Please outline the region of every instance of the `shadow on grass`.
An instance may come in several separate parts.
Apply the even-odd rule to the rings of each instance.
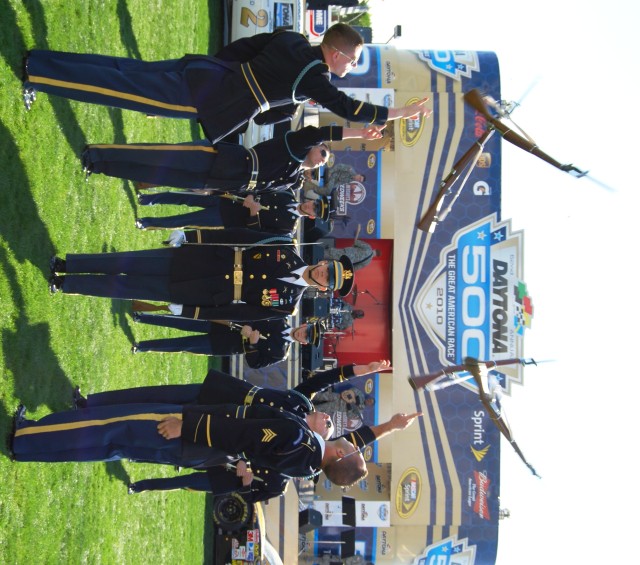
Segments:
[[[222,48],[224,39],[224,5],[227,0],[208,0],[209,20],[209,29],[208,54],[214,55],[216,53]]]
[[[111,311],[114,327],[119,326],[126,336],[129,342],[133,345],[135,341],[135,337],[132,330],[132,322],[130,315],[132,311],[130,301],[126,300],[112,300],[111,305]]]
[[[127,55],[131,58],[142,59],[142,58],[135,35],[133,31],[132,20],[127,4],[126,0],[118,0],[117,9],[117,14],[120,25],[120,38],[127,51]]]
[[[44,278],[48,280],[49,274],[48,265],[50,256],[54,253],[54,245],[44,224],[40,217],[37,206],[29,190],[29,179],[22,161],[18,158],[19,150],[8,128],[0,120],[0,153],[14,158],[2,158],[3,170],[0,179],[0,187],[2,194],[3,204],[0,214],[0,234],[10,248],[13,254],[20,263],[28,261],[41,270]],[[15,294],[19,293],[17,279],[9,279]]]
[[[125,485],[123,489],[126,489],[131,481],[130,477],[123,464],[122,461],[113,461],[105,463],[105,469],[110,478],[121,482]]]
[[[15,395],[28,411],[34,411],[42,405],[48,406],[52,412],[69,408],[72,392],[72,385],[60,366],[56,355],[50,347],[51,331],[48,323],[31,324],[25,312],[24,301],[21,291],[17,283],[17,274],[8,260],[5,249],[0,248],[0,265],[8,281],[13,295],[11,299],[18,312],[13,329],[3,328],[0,334],[6,371],[3,377],[13,376]],[[10,407],[11,414],[4,410],[0,415],[0,429],[5,436],[11,429],[14,407]],[[3,441],[0,445],[0,451],[8,456],[8,449]]]
[[[27,49],[21,31],[18,26],[16,15],[8,0],[0,0],[0,22],[2,22],[2,34],[0,34],[0,54],[18,80],[22,80],[22,58]]]
[[[36,40],[36,45],[27,45],[18,24],[15,12],[7,0],[0,0],[0,20],[2,24],[2,39],[0,39],[0,52],[16,77],[22,82],[23,76],[23,58],[28,50],[34,48],[49,49],[47,40],[48,32],[43,6],[39,1],[24,1],[24,6],[30,18],[33,35]],[[83,132],[79,125],[67,100],[62,99],[51,96],[49,98],[62,132],[70,146],[76,150],[82,149],[87,142]],[[18,89],[14,95],[18,98],[21,94]]]

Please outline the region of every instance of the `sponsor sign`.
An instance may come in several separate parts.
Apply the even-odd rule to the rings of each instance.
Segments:
[[[439,262],[417,294],[415,306],[419,319],[433,344],[438,348],[442,365],[460,364],[467,355],[484,360],[498,360],[522,356],[524,330],[532,325],[533,304],[523,280],[523,232],[512,232],[510,221],[498,222],[495,213],[462,227],[454,234],[451,242],[442,249]],[[500,372],[513,379],[518,380],[520,366],[501,368]],[[475,388],[475,384],[469,380],[465,386]]]
[[[396,509],[400,518],[407,518],[415,512],[420,498],[421,490],[421,480],[419,472],[416,468],[408,468],[402,475],[398,484],[396,492]]]
[[[412,561],[412,565],[471,565],[475,564],[476,550],[476,545],[468,545],[468,538],[459,539],[455,536],[451,536],[427,547],[421,555],[417,557]]]
[[[454,80],[459,81],[463,78],[470,78],[473,73],[480,70],[478,55],[476,51],[441,51],[427,50],[419,52],[419,58],[427,63],[430,68]]]
[[[307,30],[310,42],[321,42],[323,36],[326,32],[329,26],[329,15],[327,10],[307,10]]]

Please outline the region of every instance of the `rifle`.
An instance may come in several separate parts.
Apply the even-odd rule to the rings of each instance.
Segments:
[[[244,202],[245,197],[228,193],[227,193],[219,195],[224,198],[226,198],[232,200],[236,202]],[[270,208],[269,206],[263,205],[259,203],[261,208],[261,210],[269,210]]]
[[[409,377],[409,384],[414,390],[418,390],[431,387],[444,378],[455,373],[469,370],[467,363],[463,364],[448,366],[426,375]],[[530,364],[537,365],[534,359],[514,358],[494,361],[476,361],[476,364],[481,363],[489,369],[501,366],[519,364],[525,366]]]
[[[505,415],[499,404],[498,396],[494,397],[494,391],[490,390],[486,377],[488,370],[500,366],[519,363],[524,365],[531,364],[538,365],[532,358],[527,360],[518,358],[495,361],[479,361],[474,358],[466,357],[463,364],[448,367],[428,375],[409,378],[410,385],[416,390],[426,388],[436,380],[452,373],[463,371],[469,372],[476,383],[478,388],[478,398],[486,410],[489,416],[500,432],[509,442],[521,459],[530,470],[534,476],[540,478],[533,466],[527,461],[515,440]]]
[[[234,330],[236,330],[240,332],[242,331],[243,325],[232,321],[216,320],[210,320],[210,322],[226,326]],[[268,338],[260,333],[259,339],[265,340]]]
[[[488,126],[487,130],[454,165],[451,171],[440,184],[440,188],[431,205],[418,224],[418,228],[429,233],[433,233],[438,222],[442,222],[453,204],[449,208],[444,214],[440,215],[440,211],[444,198],[465,168],[470,167],[466,177],[459,188],[456,197],[457,198],[490,136],[496,131],[506,140],[524,150],[531,153],[557,168],[561,170],[572,174],[578,178],[588,175],[588,171],[583,171],[570,164],[563,164],[553,158],[539,149],[537,145],[532,139],[522,136],[514,131],[498,118],[494,117],[479,90],[473,89],[463,95],[465,102],[486,119]]]
[[[444,220],[446,213],[441,217],[438,216],[446,195],[454,184],[458,179],[461,173],[469,167],[467,175],[458,190],[458,194],[462,189],[466,181],[482,152],[485,144],[493,134],[493,128],[489,128],[480,138],[476,140],[473,144],[454,165],[449,174],[441,181],[439,190],[431,205],[418,224],[417,228],[429,233],[433,233],[438,223]]]
[[[492,128],[499,132],[503,138],[518,147],[533,154],[546,162],[563,171],[570,173],[579,178],[588,174],[588,171],[583,171],[579,169],[571,164],[562,164],[547,154],[540,150],[533,140],[527,139],[518,134],[501,121],[493,116],[488,107],[483,97],[478,90],[473,89],[464,94],[464,101],[485,118]]]

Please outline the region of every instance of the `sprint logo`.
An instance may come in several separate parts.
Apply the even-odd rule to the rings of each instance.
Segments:
[[[473,455],[478,462],[481,462],[487,454],[490,448],[490,445],[487,445],[487,446],[480,450],[478,450],[470,446],[470,449]]]

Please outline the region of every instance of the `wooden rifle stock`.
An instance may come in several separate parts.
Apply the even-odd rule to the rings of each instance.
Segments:
[[[478,157],[480,151],[492,133],[491,127],[478,139],[474,143],[454,165],[451,171],[441,182],[438,192],[430,206],[418,224],[418,229],[429,233],[433,233],[438,222],[438,213],[440,212],[446,194],[462,172],[469,166],[474,164]]]
[[[426,375],[409,377],[409,385],[415,390],[419,390],[425,387],[437,379],[456,372],[469,371],[469,364],[465,364],[455,365],[444,368]],[[511,358],[502,360],[492,361],[477,361],[476,364],[483,364],[489,369],[501,366],[517,364],[527,365],[537,363],[532,359]]]
[[[464,101],[484,117],[493,128],[500,133],[503,138],[516,146],[534,155],[561,170],[566,172],[573,173],[578,177],[586,175],[587,173],[570,164],[562,164],[547,154],[540,150],[536,144],[531,142],[514,131],[498,119],[493,116],[484,101],[483,97],[478,90],[473,89],[464,94]]]
[[[475,358],[469,357],[465,357],[465,368],[471,373],[478,387],[478,394],[480,401],[487,411],[491,419],[501,433],[509,442],[521,459],[530,470],[534,476],[540,478],[534,467],[528,462],[515,440],[509,425],[502,410],[498,407],[497,412],[492,403],[492,395],[485,390],[483,384],[480,364],[484,364],[488,370],[493,367],[483,362],[478,362]],[[523,360],[516,360],[526,364],[531,363],[536,364],[532,359],[527,362]],[[498,362],[491,362],[497,364]]]

